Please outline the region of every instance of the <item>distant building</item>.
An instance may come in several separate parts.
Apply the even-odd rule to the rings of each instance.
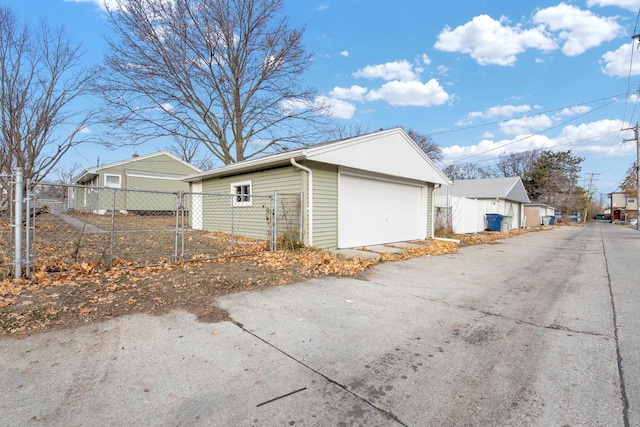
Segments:
[[[638,218],[638,202],[637,197],[628,195],[622,192],[616,192],[608,194],[610,201],[610,212],[612,221],[624,221],[628,222]]]

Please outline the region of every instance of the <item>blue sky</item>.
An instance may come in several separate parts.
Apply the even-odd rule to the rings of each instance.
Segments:
[[[346,125],[356,124],[371,131],[398,126],[428,134],[444,148],[445,163],[470,161],[489,166],[500,154],[537,148],[571,151],[584,158],[582,183],[593,175],[596,196],[615,190],[636,158],[635,143],[622,141],[633,133],[620,131],[639,122],[640,52],[632,48],[631,37],[636,29],[640,0],[513,1],[493,0],[464,0],[440,1],[406,0],[396,3],[380,0],[285,0],[287,13],[293,26],[306,25],[305,45],[315,58],[304,80],[332,104],[335,118]],[[19,14],[35,21],[44,17],[51,23],[64,25],[73,40],[82,42],[87,53],[86,60],[98,62],[102,58],[106,28],[101,0],[3,0]],[[142,155],[163,148],[162,144],[108,152],[101,147],[82,147],[70,155],[68,161],[94,164],[99,155],[101,163],[124,159],[136,151]]]

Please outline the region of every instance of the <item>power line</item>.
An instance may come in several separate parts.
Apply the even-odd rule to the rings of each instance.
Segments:
[[[618,99],[614,99],[603,105],[599,106],[599,107],[562,122],[538,132],[516,139],[512,141],[490,149],[468,156],[450,163],[449,166],[463,161],[472,158],[494,151],[499,150],[503,148],[528,139],[538,136],[542,135],[547,132],[556,128],[560,127],[594,112],[614,103]]]
[[[591,104],[607,100],[607,101],[612,100],[603,106],[607,106],[618,100],[619,97],[628,96],[628,92],[614,95],[583,102],[566,106],[543,111],[533,114],[524,114],[520,116],[512,117],[502,120],[467,126],[463,126],[458,128],[429,133],[430,136],[440,135],[459,132],[508,122],[526,117],[534,117],[555,112]],[[599,107],[595,109],[583,114],[584,115],[588,114],[593,111],[597,111],[603,107]]]

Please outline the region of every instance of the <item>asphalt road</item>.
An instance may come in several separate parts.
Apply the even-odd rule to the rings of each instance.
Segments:
[[[469,247],[454,255],[422,258],[380,265],[358,279],[323,278],[293,285],[231,295],[216,302],[236,321],[214,324],[198,323],[189,313],[177,312],[161,317],[135,315],[71,330],[35,335],[22,340],[0,338],[0,424],[10,426],[34,425],[75,426],[87,425],[220,426],[468,426],[478,425],[533,426],[640,426],[640,280],[640,232],[603,222],[528,234],[494,244]]]

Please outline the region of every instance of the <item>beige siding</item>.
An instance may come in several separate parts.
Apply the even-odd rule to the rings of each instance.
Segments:
[[[203,181],[203,193],[221,193],[228,194],[233,183],[248,181],[252,181],[252,193],[255,195],[273,195],[274,189],[281,193],[300,193],[303,189],[302,184],[304,178],[303,171],[292,166],[284,167],[229,177],[209,179]]]
[[[191,167],[180,162],[164,154],[141,160],[131,159],[132,161],[99,170],[99,175],[98,186],[105,186],[105,175],[119,175],[122,189],[152,190],[155,191],[189,191],[189,184],[175,179],[163,179],[151,177],[135,176],[135,171],[139,171],[187,176],[198,172]],[[133,171],[133,176],[128,176],[126,171]]]
[[[313,245],[321,248],[333,248],[337,247],[338,241],[337,230],[338,232],[338,175],[337,166],[311,162],[306,162],[303,164],[313,170],[313,190],[314,206],[313,215],[314,219],[313,238]]]
[[[270,238],[269,233],[269,224],[271,220],[269,196],[273,196],[275,189],[280,193],[293,193],[298,194],[303,191],[303,185],[307,175],[299,169],[290,166],[229,177],[204,180],[202,184],[203,200],[202,199],[203,225],[204,230],[221,231],[227,233],[234,233],[253,238],[266,240]],[[232,207],[232,198],[228,196],[217,197],[210,194],[229,194],[233,183],[251,181],[252,202],[251,206],[242,206]]]
[[[165,179],[148,177],[132,176],[128,176],[127,181],[127,189],[136,190],[147,190],[152,189],[155,191],[170,192],[189,191],[189,184],[175,179]]]

